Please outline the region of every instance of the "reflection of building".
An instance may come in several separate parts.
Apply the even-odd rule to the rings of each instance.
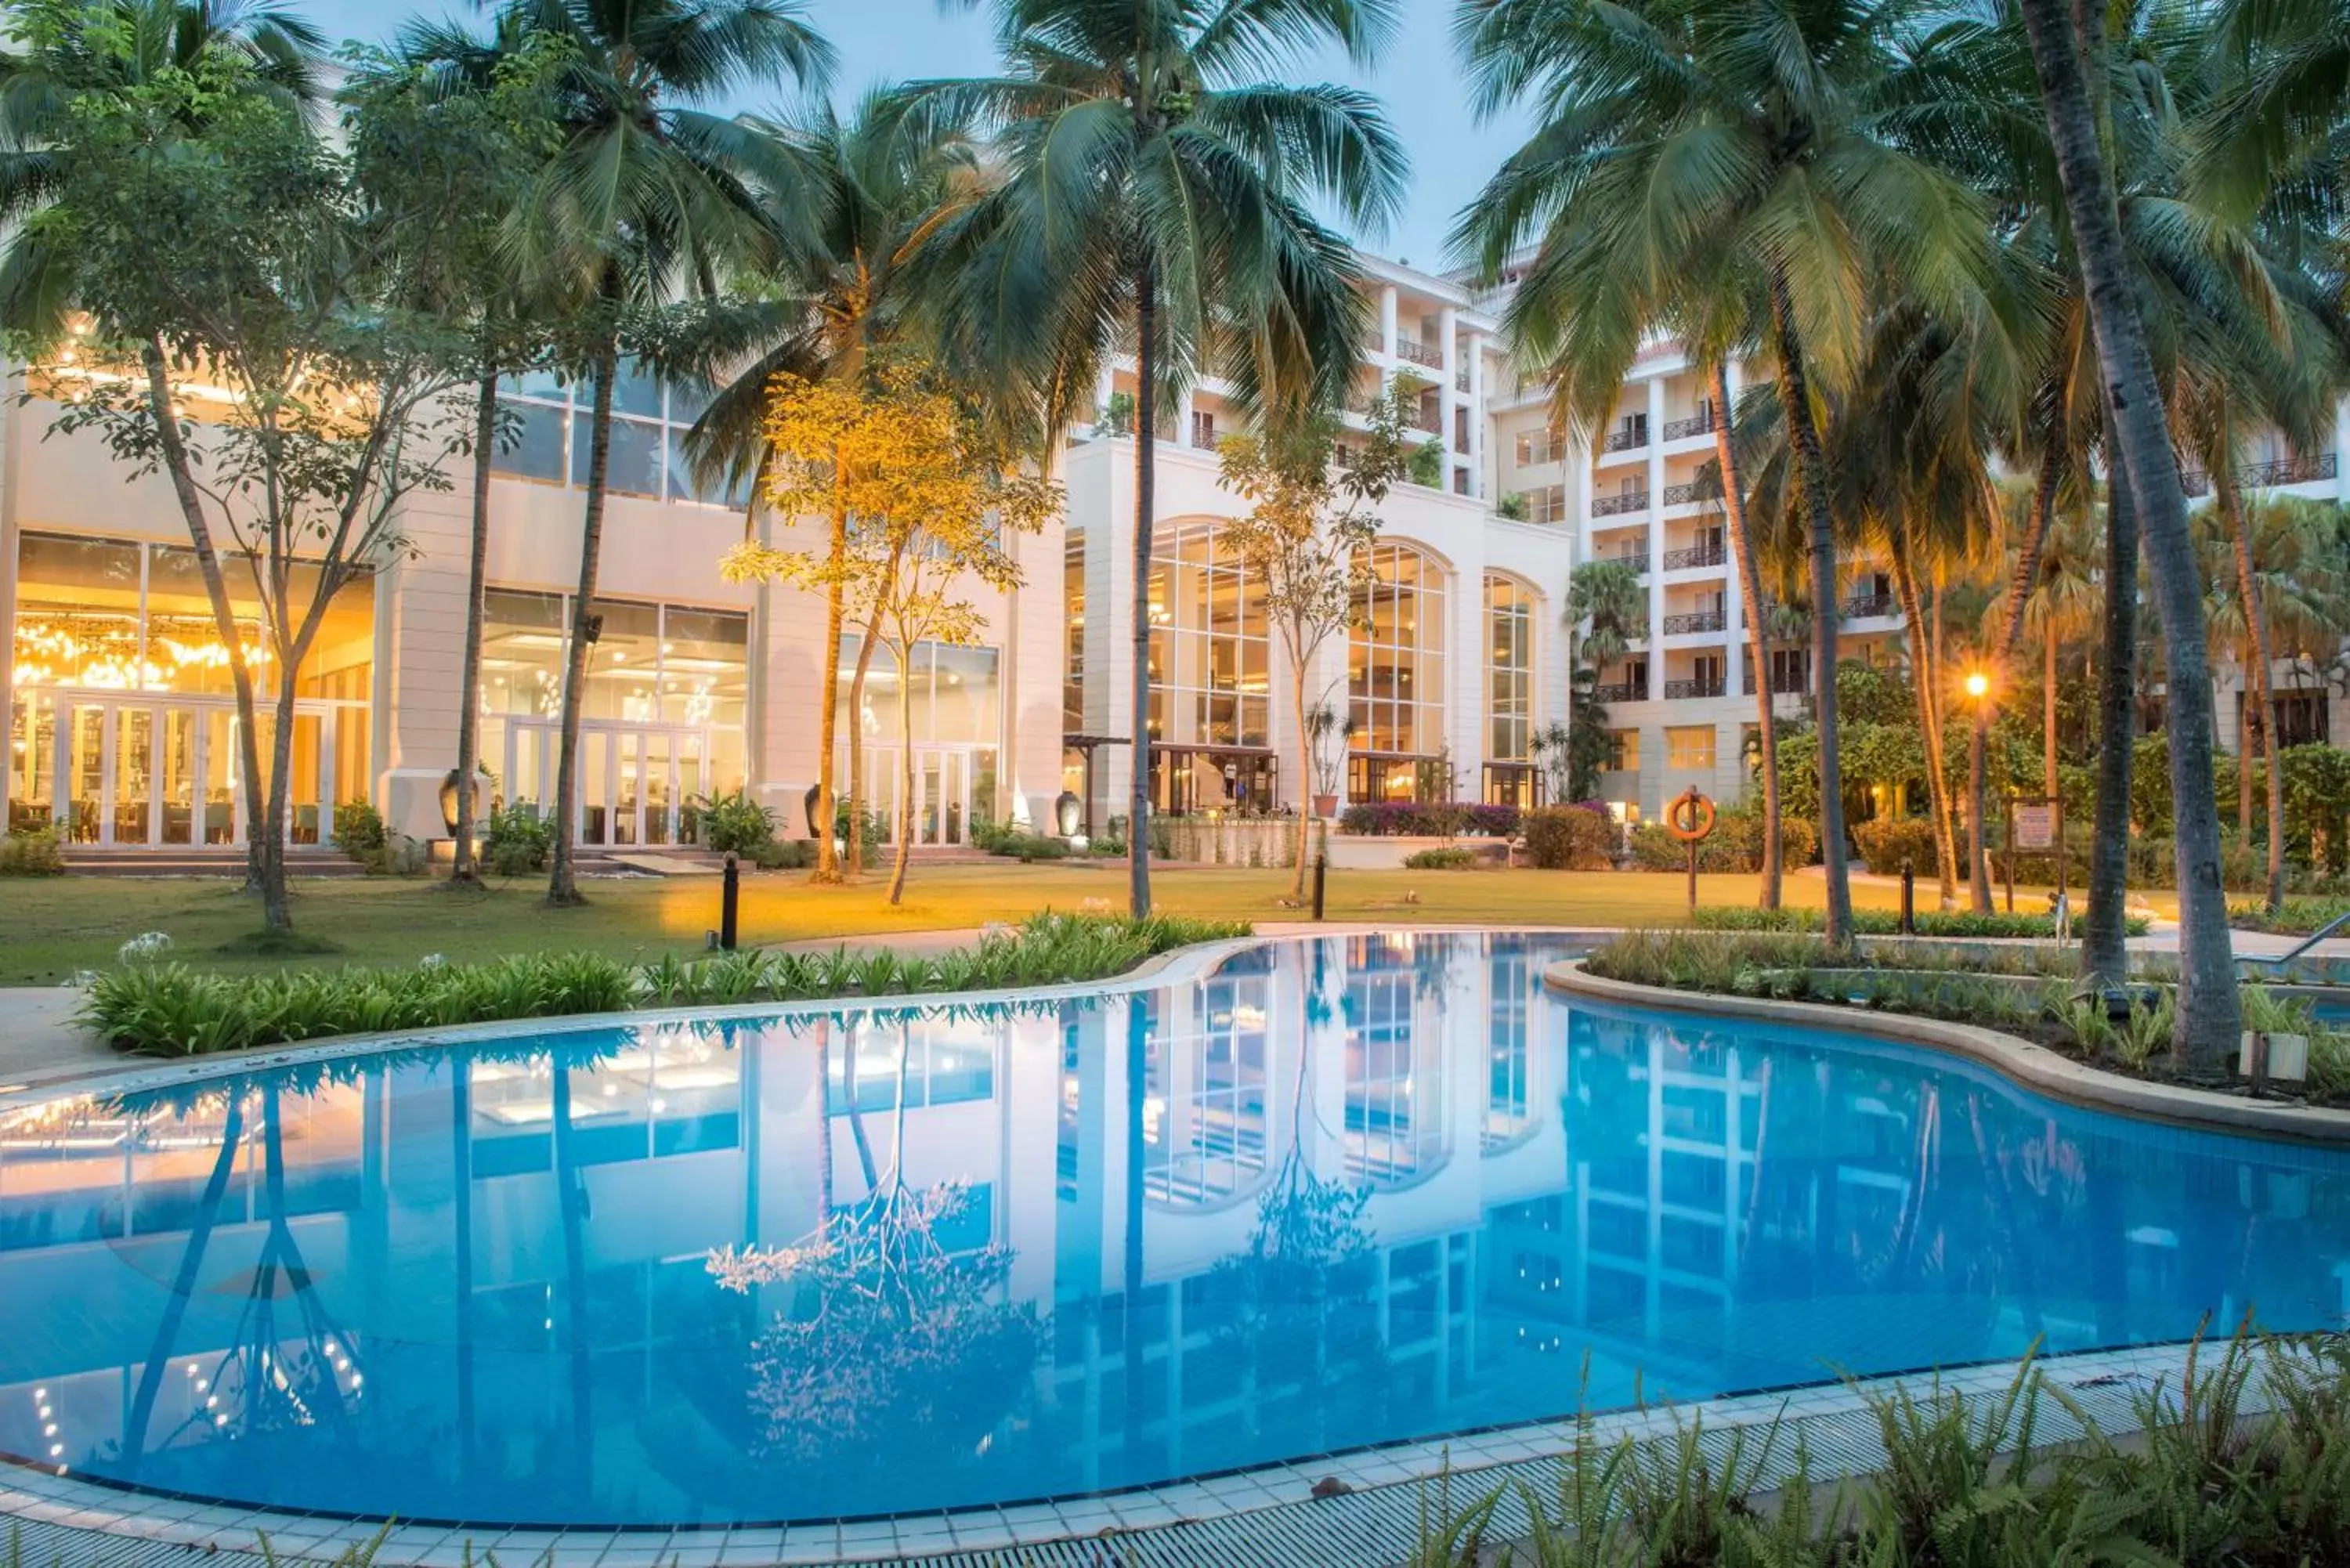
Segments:
[[[2345,1311],[2350,1177],[2327,1155],[2184,1136],[2150,1161],[2137,1133],[2031,1101],[1987,1075],[1867,1045],[1564,1006],[1537,990],[1548,939],[1393,935],[1266,945],[1197,980],[1005,1017],[953,1011],[583,1033],[561,1069],[544,1054],[336,1064],[316,1092],[193,1092],[185,1112],[70,1105],[0,1113],[0,1450],[197,1493],[278,1487],[284,1501],[335,1506],[313,1489],[366,1480],[379,1506],[510,1514],[520,1475],[535,1507],[617,1517],[834,1513],[1095,1489],[1627,1401],[1815,1380],[1831,1362],[1863,1373],[2187,1334],[2207,1311],[2314,1328]],[[911,1365],[954,1397],[906,1428],[861,1428],[845,1392],[822,1412],[840,1450],[781,1467],[762,1459],[753,1350],[774,1315],[810,1310],[789,1280],[733,1295],[705,1267],[712,1248],[808,1246],[826,1216],[869,1216],[879,1192],[927,1193],[951,1182],[968,1194],[922,1241],[922,1256],[1008,1252],[998,1308],[1046,1319],[1013,1366],[962,1366],[952,1323],[910,1345]],[[785,1388],[854,1388],[800,1372]],[[875,1378],[901,1412],[908,1379]]]

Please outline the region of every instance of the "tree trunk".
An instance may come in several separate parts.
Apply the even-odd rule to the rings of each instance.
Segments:
[[[493,369],[480,377],[474,444],[465,638],[461,679],[457,771],[458,777],[451,884],[478,884],[480,877],[473,843],[476,830],[475,782],[479,774],[479,691],[485,611],[485,582],[492,466],[494,454],[498,374]]]
[[[2052,427],[2036,479],[2031,523],[2011,582],[1990,672],[1993,691],[2005,689],[2024,620],[2024,607],[2039,571],[2062,470],[2062,452]],[[1975,824],[1983,820],[1986,808],[1986,756],[1991,711],[1988,704],[1979,704],[1974,713],[1970,745],[1970,820]],[[2048,650],[2046,794],[2053,804],[2058,797],[2054,731],[2054,634]],[[1979,911],[1990,909],[1988,869],[1982,865],[1979,837],[1970,827],[1970,842],[1976,844],[1975,902]],[[2059,888],[2063,886],[2064,845],[2060,836],[2056,846]]]
[[[1808,548],[1813,606],[1814,653],[1820,793],[1820,836],[1825,878],[1825,935],[1832,950],[1848,950],[1853,939],[1851,899],[1846,858],[1835,692],[1837,656],[1836,548],[1825,462],[1810,401],[1802,351],[1792,317],[1792,305],[1783,278],[1773,278],[1771,295],[1777,358],[1778,389],[1796,468],[1798,488],[1808,522]]]
[[[2245,669],[2244,709],[2246,722],[2239,726],[2239,784],[2242,833],[2249,846],[2251,808],[2251,771],[2256,737],[2267,774],[2268,854],[2265,906],[2272,914],[2281,907],[2283,891],[2282,779],[2275,742],[2271,647],[2251,553],[2249,523],[2234,483],[2230,453],[2213,465],[2214,491],[2232,536],[2241,596],[2251,643]]]
[[[2065,841],[2058,746],[2058,643],[2055,634],[2055,621],[2052,615],[2043,630],[2043,791],[2053,806],[2057,827],[2056,859],[2056,886],[2061,892],[2066,887],[2067,845]]]
[[[1147,256],[1135,268],[1138,385],[1135,441],[1136,520],[1133,545],[1133,591],[1131,756],[1128,825],[1130,914],[1139,920],[1150,914],[1149,812],[1150,804],[1149,666],[1150,628],[1149,593],[1155,505],[1155,377],[1157,373],[1157,307],[1154,270]]]
[[[1731,411],[1724,361],[1717,359],[1711,368],[1711,393],[1716,408],[1714,425],[1716,455],[1721,476],[1722,499],[1735,567],[1738,573],[1758,702],[1758,739],[1764,820],[1764,834],[1759,907],[1778,909],[1782,901],[1783,848],[1773,684],[1766,649],[1759,575],[1747,529],[1743,495],[1731,441]]]
[[[849,807],[847,830],[846,835],[847,877],[855,877],[864,869],[864,821],[867,808],[863,789],[863,740],[861,722],[862,703],[877,637],[869,623],[860,637],[860,647],[850,686],[849,784],[847,794]],[[830,836],[832,826],[827,823],[824,836]]]
[[[840,576],[845,563],[847,537],[847,512],[836,463],[834,495],[830,529],[827,601],[827,642],[824,653],[819,716],[819,744],[817,794],[816,865],[811,882],[835,885],[844,880],[833,827],[837,819],[835,755],[837,742],[837,700],[840,642],[846,619],[845,586]]]
[[[2076,37],[2061,0],[2021,0],[2087,297],[2108,404],[2120,441],[2121,462],[2138,508],[2164,637],[2180,922],[2180,978],[2173,1055],[2177,1072],[2191,1081],[2223,1079],[2240,1043],[2241,1018],[2220,869],[2220,823],[2212,787],[2213,698],[2203,621],[2200,576],[2156,373],[2135,301],[2113,193],[2107,182],[2082,57],[2085,51],[2104,68],[2102,12],[2085,6],[2083,37]]]
[[[169,475],[213,609],[215,628],[229,657],[237,719],[239,762],[247,812],[247,891],[266,893],[267,877],[262,847],[271,836],[264,774],[260,766],[256,701],[249,659],[236,625],[234,607],[203,506],[203,493],[193,479],[192,461],[173,410],[165,354],[160,338],[151,338],[141,345],[141,356],[165,472]]]
[[[295,722],[295,673],[299,659],[288,659],[278,671],[279,690],[275,701],[266,819],[267,829],[256,841],[265,930],[278,932],[291,930],[286,854],[290,809],[290,763]],[[331,811],[331,801],[323,807]]]
[[[560,907],[584,903],[575,877],[575,840],[579,805],[580,727],[589,650],[598,618],[591,613],[597,589],[609,456],[613,389],[618,366],[617,346],[608,343],[599,349],[593,368],[589,461],[582,529],[579,576],[573,604],[561,715],[555,825],[547,903]]]
[[[1946,767],[1941,757],[1942,741],[1934,682],[1939,662],[1933,646],[1928,640],[1928,625],[1915,578],[1902,550],[1891,552],[1893,575],[1907,622],[1912,629],[1911,674],[1924,745],[1932,826],[1936,850],[1940,909],[1947,910],[1956,907],[1956,847]]]
[[[2134,737],[2134,666],[2137,624],[2137,538],[2132,491],[2118,465],[2109,462],[2103,646],[2099,690],[2099,727],[2093,832],[2082,952],[2083,979],[2102,986],[2118,985],[2128,977],[2126,948],[2127,857]]]
[[[898,682],[900,752],[899,805],[896,852],[887,901],[892,908],[899,904],[907,877],[915,828],[915,805],[913,794],[916,773],[912,755],[911,683],[904,672],[910,669],[912,642],[901,647],[892,645],[901,675]]]
[[[1292,901],[1301,905],[1305,902],[1311,827],[1315,814],[1312,792],[1313,779],[1313,741],[1305,703],[1307,680],[1305,659],[1292,646],[1293,700],[1300,747],[1301,770],[1305,786],[1300,803],[1296,833]]]

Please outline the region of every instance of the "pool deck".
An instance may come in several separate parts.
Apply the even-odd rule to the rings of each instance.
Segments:
[[[1551,1420],[1368,1449],[1111,1493],[892,1518],[694,1530],[517,1529],[485,1523],[391,1524],[155,1497],[21,1467],[0,1470],[0,1517],[18,1532],[26,1564],[180,1564],[194,1553],[222,1568],[327,1563],[373,1543],[370,1568],[453,1568],[485,1558],[539,1568],[700,1568],[838,1563],[916,1563],[931,1568],[1372,1568],[1409,1557],[1422,1526],[1507,1489],[1492,1524],[1495,1540],[1526,1532],[1523,1493],[1555,1499],[1567,1455],[1579,1440],[1669,1442],[1693,1428],[1712,1461],[1723,1465],[1736,1442],[1756,1493],[1774,1489],[1793,1476],[1799,1438],[1816,1483],[1868,1472],[1883,1460],[1870,1396],[1904,1386],[1915,1398],[1962,1397],[1982,1407],[2012,1386],[2020,1364],[2002,1361],[1966,1368],[1748,1394],[1695,1403]],[[2166,1345],[2043,1358],[2040,1373],[2110,1437],[2138,1430],[2137,1401],[2158,1385],[2175,1389],[2189,1347]],[[2084,1429],[2056,1399],[2039,1404],[2033,1441],[2050,1445],[2077,1438]],[[2244,1400],[2247,1414],[2266,1408],[2266,1393],[2256,1377]]]

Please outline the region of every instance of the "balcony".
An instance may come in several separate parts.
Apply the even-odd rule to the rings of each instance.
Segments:
[[[1596,517],[1626,514],[1647,510],[1649,504],[1649,493],[1644,490],[1597,497],[1591,503],[1591,514]]]
[[[1667,441],[1713,433],[1716,426],[1711,411],[1707,410],[1691,417],[1665,422],[1661,428],[1663,440]]]
[[[2244,465],[2236,473],[2236,487],[2241,490],[2277,485],[2320,483],[2336,479],[2339,470],[2338,454],[2331,452],[2309,456],[2298,456]],[[2209,495],[2211,486],[2209,473],[2199,467],[2180,470],[2181,487],[2190,499]]]
[[[1895,597],[1890,593],[1868,593],[1856,595],[1843,601],[1842,613],[1846,619],[1890,617],[1897,613]]]
[[[1612,548],[1594,551],[1591,560],[1621,564],[1645,575],[1649,569],[1648,538],[1644,535],[1638,539],[1624,542]]]
[[[1669,571],[1682,569],[1720,566],[1725,564],[1726,554],[1722,546],[1716,545],[1701,545],[1667,552],[1663,558],[1664,568]]]
[[[1719,632],[1726,628],[1726,617],[1723,611],[1715,609],[1664,616],[1661,623],[1663,634],[1667,636]]]
[[[1721,499],[1721,490],[1718,481],[1711,479],[1700,479],[1686,483],[1666,486],[1663,492],[1664,504],[1669,506]]]
[[[1627,428],[1620,428],[1608,433],[1604,439],[1601,449],[1606,452],[1612,453],[1645,448],[1648,444],[1648,435],[1645,427],[1636,426]]]
[[[1771,688],[1773,694],[1805,695],[1811,691],[1806,672],[1798,670],[1773,670]],[[1743,682],[1744,695],[1756,695],[1756,674],[1750,664],[1744,670]]]
[[[1664,686],[1664,695],[1667,700],[1716,698],[1725,695],[1725,681],[1717,676],[1683,680],[1668,680]]]
[[[1627,681],[1595,685],[1593,691],[1593,700],[1601,704],[1622,703],[1644,701],[1647,694],[1635,682]]]
[[[1441,369],[1443,362],[1442,353],[1437,346],[1399,334],[1396,342],[1396,355],[1399,358],[1428,369]]]

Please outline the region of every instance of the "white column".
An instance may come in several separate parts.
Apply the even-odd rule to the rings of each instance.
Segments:
[[[1191,443],[1192,415],[1195,408],[1195,390],[1187,384],[1180,395],[1178,407],[1174,438],[1175,443],[1188,448]]]
[[[1647,514],[1649,571],[1651,645],[1649,666],[1649,696],[1653,699],[1663,696],[1665,657],[1661,644],[1665,606],[1664,563],[1666,529],[1660,516],[1664,471],[1659,437],[1665,404],[1663,378],[1652,377],[1646,383],[1648,433],[1646,468],[1648,504]]]
[[[1399,294],[1395,285],[1382,286],[1380,296],[1380,352],[1385,361],[1383,368],[1387,378],[1391,379],[1398,353]]]
[[[1488,420],[1486,410],[1484,382],[1485,336],[1482,333],[1471,333],[1468,346],[1470,389],[1468,395],[1470,424],[1471,495],[1483,497],[1488,490],[1485,455]]]
[[[1447,304],[1440,310],[1439,346],[1440,362],[1440,448],[1445,454],[1442,489],[1451,493],[1455,414],[1461,398],[1455,388],[1460,352],[1456,341],[1457,308]]]
[[[1744,660],[1748,645],[1742,619],[1743,610],[1742,587],[1724,514],[1725,586],[1724,590],[1725,623],[1729,635],[1726,670],[1725,696],[1736,699],[1744,697]],[[1730,396],[1734,400],[1739,389],[1739,372],[1734,361],[1725,366],[1724,378]],[[1728,410],[1717,410],[1716,420],[1727,420]],[[1758,682],[1764,679],[1765,671],[1755,671]]]
[[[2335,462],[2334,493],[2337,501],[2350,503],[2350,398],[2345,398],[2337,404],[2334,445]]]
[[[1097,419],[1106,419],[1115,389],[1115,377],[1113,365],[1105,362],[1097,373],[1095,402]]]

